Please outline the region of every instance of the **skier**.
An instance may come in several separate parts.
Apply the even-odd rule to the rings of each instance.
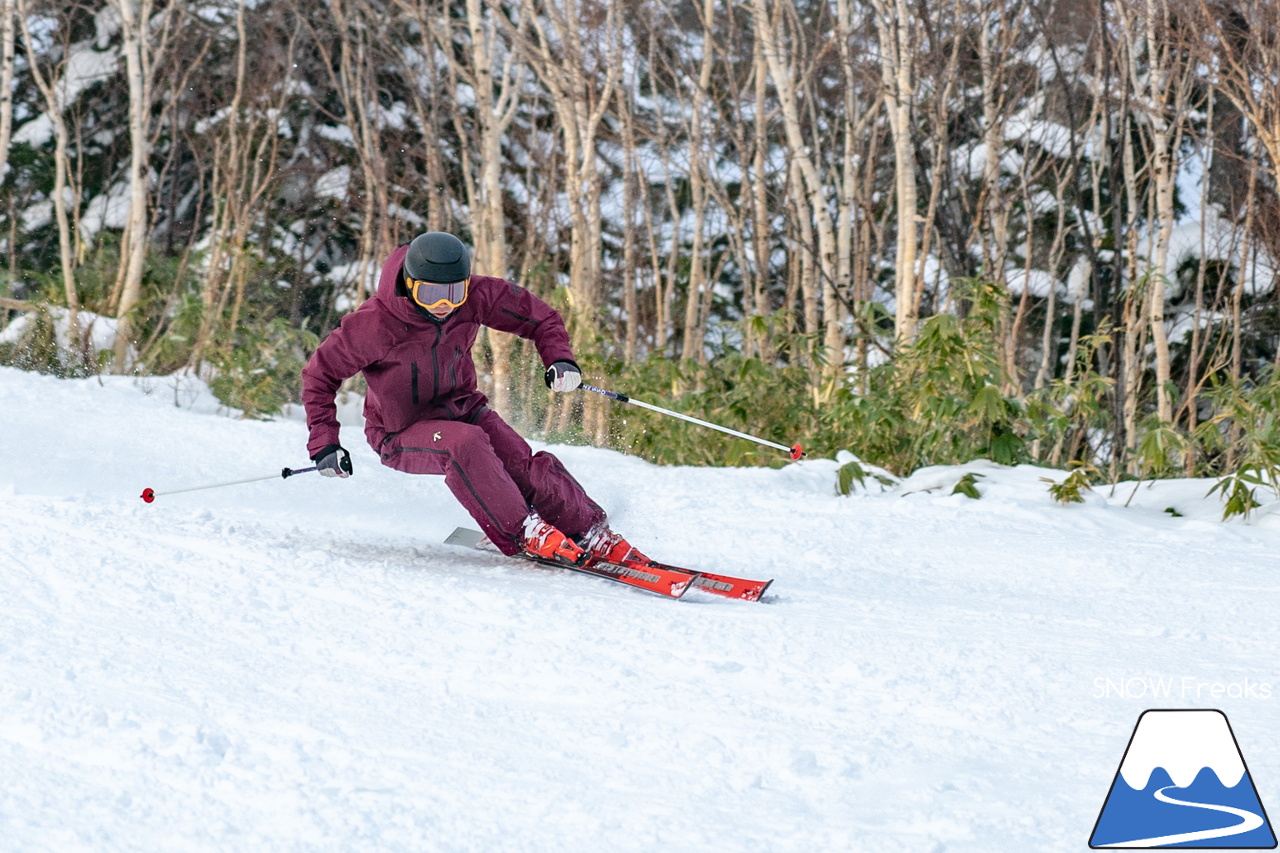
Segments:
[[[592,500],[556,457],[545,450],[534,454],[525,440],[487,405],[487,398],[478,391],[471,351],[481,325],[532,339],[545,366],[545,383],[556,392],[572,392],[582,381],[563,321],[554,309],[525,289],[504,279],[471,274],[469,251],[459,238],[445,232],[426,232],[394,251],[383,265],[376,294],[344,319],[316,350],[303,372],[303,398],[309,430],[308,453],[323,475],[346,478],[353,473],[349,452],[340,445],[335,398],[342,381],[362,371],[369,385],[364,409],[366,438],[385,465],[405,473],[439,475],[493,543],[507,556],[524,554],[577,566],[592,558],[613,562],[649,560],[608,527],[605,511]]]

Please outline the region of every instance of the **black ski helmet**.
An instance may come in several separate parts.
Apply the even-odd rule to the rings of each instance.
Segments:
[[[407,277],[418,280],[439,283],[449,283],[465,280],[470,274],[470,255],[465,245],[456,236],[443,232],[426,232],[414,238],[411,242],[404,260],[404,271]]]

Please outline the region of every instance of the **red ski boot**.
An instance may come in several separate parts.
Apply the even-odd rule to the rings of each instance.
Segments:
[[[588,553],[557,528],[542,519],[536,513],[530,515],[524,522],[524,538],[520,546],[526,555],[539,559],[571,566],[581,566],[589,557]]]
[[[653,562],[632,546],[622,537],[610,529],[607,524],[601,522],[581,538],[582,547],[591,558],[606,562],[623,565],[647,565]]]

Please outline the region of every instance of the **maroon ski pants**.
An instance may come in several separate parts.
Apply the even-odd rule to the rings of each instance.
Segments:
[[[491,540],[507,556],[519,553],[524,521],[532,510],[571,537],[580,536],[607,516],[555,456],[545,451],[534,454],[526,441],[493,411],[486,408],[474,424],[450,420],[423,420],[374,444],[384,465],[406,473],[444,475],[447,486]]]

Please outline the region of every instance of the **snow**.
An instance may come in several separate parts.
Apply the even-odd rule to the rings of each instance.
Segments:
[[[91,360],[99,353],[110,349],[114,346],[118,321],[114,318],[82,310],[76,313],[80,339],[75,349],[86,352]],[[21,343],[30,328],[36,322],[37,316],[34,312],[22,312],[0,330],[0,343]],[[53,320],[54,330],[59,347],[64,350],[70,349],[70,311],[65,307],[50,305],[44,308]]]
[[[351,177],[351,168],[347,165],[342,165],[325,173],[316,179],[314,191],[318,198],[334,198],[343,202],[347,199]]]
[[[1038,298],[1046,298],[1056,286],[1056,282],[1053,276],[1046,271],[1034,269],[1028,270],[1023,267],[1010,265],[1006,273],[1010,294],[1019,295],[1029,289],[1031,295]]]
[[[119,48],[102,51],[94,49],[92,40],[74,44],[70,48],[69,58],[55,83],[55,99],[60,108],[64,109],[71,104],[90,86],[108,79],[114,74],[119,63]],[[34,147],[42,147],[54,139],[53,125],[48,113],[42,112],[37,116],[21,125],[12,136],[12,144],[27,143]],[[105,16],[99,16],[97,20],[101,22]]]
[[[17,850],[291,850],[1070,851],[1083,850],[1137,718],[1147,707],[1219,707],[1229,715],[1264,804],[1280,798],[1280,695],[1179,693],[1181,683],[1277,683],[1280,505],[1271,496],[1249,524],[1224,523],[1206,480],[1098,489],[1084,505],[1054,505],[1041,478],[1061,479],[1065,472],[980,462],[921,471],[899,484],[836,496],[836,460],[812,459],[776,470],[660,467],[608,450],[563,446],[552,448],[631,540],[655,557],[708,570],[776,580],[764,603],[733,602],[692,591],[678,603],[563,571],[543,570],[440,544],[456,525],[474,526],[437,478],[405,476],[380,466],[353,423],[343,428],[356,473],[346,481],[307,476],[137,500],[142,488],[174,489],[305,466],[305,425],[290,417],[262,423],[219,415],[216,401],[188,378],[62,380],[0,368],[0,432],[9,448],[0,480],[0,846]],[[1172,694],[1111,690],[1107,684],[1168,675]],[[950,493],[972,471],[981,500]]]
[[[97,83],[107,80],[115,74],[120,61],[119,49],[115,47],[101,51],[94,48],[91,40],[72,45],[69,59],[56,92],[58,106],[64,110],[76,101],[84,90]]]
[[[349,127],[345,125],[316,124],[313,131],[320,137],[344,144],[350,146],[354,144],[354,138]]]
[[[1037,145],[1054,156],[1066,160],[1072,156],[1072,135],[1070,129],[1059,124],[1036,116],[1042,107],[1041,99],[1037,98],[1033,106],[1025,110],[1020,111],[1007,122],[1004,132],[1005,140],[1018,140]]]
[[[13,145],[24,143],[37,148],[44,146],[54,139],[54,133],[52,121],[47,113],[40,113],[39,115],[24,123],[14,132],[11,138]]]
[[[44,227],[50,223],[54,216],[53,201],[49,199],[31,204],[20,212],[20,220],[24,231],[29,232]]]
[[[119,181],[111,186],[107,192],[94,196],[88,203],[80,219],[80,232],[86,239],[90,239],[104,228],[121,229],[127,225],[131,201],[130,187],[128,181]]]

